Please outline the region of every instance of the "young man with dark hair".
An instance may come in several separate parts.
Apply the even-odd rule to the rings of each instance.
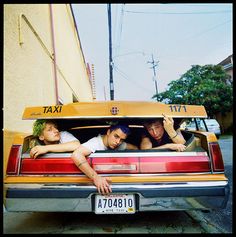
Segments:
[[[44,154],[50,152],[71,152],[78,148],[80,144],[79,140],[70,133],[66,131],[60,131],[58,130],[56,122],[52,120],[39,119],[34,122],[33,127],[33,135],[39,140],[40,144],[33,147],[30,151],[30,157],[35,158],[42,154]]]
[[[92,138],[86,142],[82,144],[79,148],[74,151],[71,158],[79,169],[88,177],[93,180],[94,185],[97,187],[99,193],[104,194],[108,194],[112,191],[108,179],[97,174],[95,170],[90,166],[85,157],[98,150],[109,150],[107,149],[115,150],[138,149],[136,146],[125,142],[124,141],[130,133],[129,127],[125,125],[121,125],[113,125],[109,127],[105,135],[100,135],[100,134],[96,137]]]
[[[179,151],[184,151],[186,147],[184,144],[187,142],[185,140],[181,133],[179,126],[174,126],[174,122],[173,118],[163,115],[164,116],[163,120],[162,118],[149,121],[145,122],[144,125],[146,132],[147,133],[143,134],[142,140],[140,146],[141,149],[169,149]]]

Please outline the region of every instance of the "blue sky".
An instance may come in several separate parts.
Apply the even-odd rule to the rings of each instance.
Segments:
[[[215,4],[211,3],[207,4],[178,4],[112,4],[112,50],[114,66],[113,68],[114,96],[114,100],[137,100],[152,101],[151,97],[155,94],[155,86],[153,78],[154,73],[149,62],[152,60],[152,55],[157,63],[156,70],[158,91],[161,92],[165,91],[172,80],[176,80],[194,65],[217,64],[233,53],[232,38],[232,3],[225,4],[221,3]],[[109,69],[109,52],[108,21],[107,4],[72,4],[73,9],[86,62],[90,64],[94,64],[95,72],[96,94],[97,100],[110,100]]]

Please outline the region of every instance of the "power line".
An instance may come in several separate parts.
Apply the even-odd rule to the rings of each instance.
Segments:
[[[131,55],[136,54],[143,54],[141,55],[145,56],[145,53],[142,51],[131,51],[133,52],[129,52],[114,56],[113,59],[120,57]]]
[[[122,5],[120,20],[119,25],[118,34],[116,42],[116,46],[117,44],[116,48],[117,52],[116,50],[116,54],[119,54],[120,46],[121,42],[121,38],[123,26],[124,10],[124,6],[125,4]]]
[[[149,92],[149,93],[152,92],[152,91],[146,88],[145,88],[141,85],[136,82],[136,81],[129,79],[127,75],[123,72],[116,66],[114,66],[114,70],[118,73],[125,79],[131,83],[134,84],[139,87],[143,90],[145,90]]]
[[[189,37],[185,39],[195,38],[207,33],[210,31],[214,30],[219,27],[228,23],[232,21],[233,20],[227,20],[227,21],[220,23],[212,27],[207,29],[207,30],[200,32],[190,37]]]
[[[141,14],[152,14],[169,15],[188,15],[205,14],[221,14],[230,12],[232,12],[228,10],[222,11],[213,11],[197,12],[160,12],[156,11],[154,12],[138,11],[131,11],[127,10],[124,12],[128,13]]]
[[[154,75],[153,79],[155,84],[156,96],[158,93],[157,80],[156,75],[156,71],[157,63],[158,65],[159,61],[154,61],[153,54],[152,55],[152,61],[150,61],[146,62],[152,64],[152,67],[151,67],[153,70]]]
[[[111,13],[111,4],[109,4],[107,5],[108,11],[108,17],[109,39],[109,69],[110,75],[109,73],[110,77],[109,79],[110,85],[110,99],[113,100],[114,100],[114,92],[113,75],[113,68],[112,51],[112,30]]]
[[[114,65],[112,55],[112,25],[111,8],[111,4],[108,4],[107,6],[108,14],[108,18],[109,36],[109,71],[110,79],[109,77],[110,87],[110,100],[114,100],[114,91],[113,74],[113,69]],[[122,30],[122,22],[121,20],[120,30],[119,39],[118,44],[119,42],[118,48],[118,50],[120,46],[120,42]],[[122,17],[123,19],[123,14],[124,12],[122,7],[122,9]]]

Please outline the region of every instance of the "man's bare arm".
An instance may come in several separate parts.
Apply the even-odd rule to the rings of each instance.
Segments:
[[[165,130],[169,136],[169,138],[174,142],[172,143],[179,144],[185,144],[186,142],[186,141],[182,135],[180,129],[175,130],[174,127],[174,121],[172,117],[169,117],[163,114],[163,125]]]
[[[86,156],[87,156],[92,153],[91,152],[91,151],[82,145],[72,153],[72,159],[76,165],[87,177],[91,179],[97,188],[99,193],[102,194],[108,194],[111,192],[112,192],[109,182],[111,182],[110,180],[97,174],[95,170],[93,169],[92,168],[87,161]]]
[[[172,137],[169,138],[174,142],[172,143],[179,144],[185,144],[186,142],[186,141],[183,136],[179,128],[178,130],[174,131],[177,133]]]
[[[152,149],[158,149],[156,150],[161,149],[168,149],[178,151],[184,151],[186,148],[186,146],[182,144],[168,143],[169,144],[165,144],[157,147],[153,147]]]
[[[149,138],[147,137],[143,137],[141,141],[140,148],[141,149],[152,149],[152,144]]]
[[[141,142],[140,147],[142,150],[149,149],[157,149],[155,150],[164,149],[169,149],[179,151],[184,151],[186,148],[186,146],[182,144],[178,144],[172,143],[165,144],[157,147],[152,147],[152,144],[149,138],[145,137],[143,137]]]
[[[128,143],[126,143],[126,149],[135,150],[139,149],[138,148],[138,147],[132,144]]]
[[[69,142],[57,144],[43,145],[38,145],[32,148],[30,152],[30,156],[33,158],[35,158],[42,154],[44,154],[50,152],[71,152],[75,150],[80,146],[80,142],[78,141],[73,141]]]

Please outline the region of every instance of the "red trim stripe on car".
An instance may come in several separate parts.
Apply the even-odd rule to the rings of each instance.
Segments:
[[[133,153],[97,153],[91,155],[88,159],[88,161],[93,168],[99,173],[104,174],[118,174],[157,173],[177,173],[184,172],[188,173],[195,172],[210,172],[210,162],[206,152],[161,152],[145,153],[146,156],[141,155],[137,152]],[[56,154],[55,157],[50,156],[33,159],[28,157],[22,159],[20,174],[69,174],[78,174],[82,173],[79,168],[77,168],[70,157],[60,157]]]

